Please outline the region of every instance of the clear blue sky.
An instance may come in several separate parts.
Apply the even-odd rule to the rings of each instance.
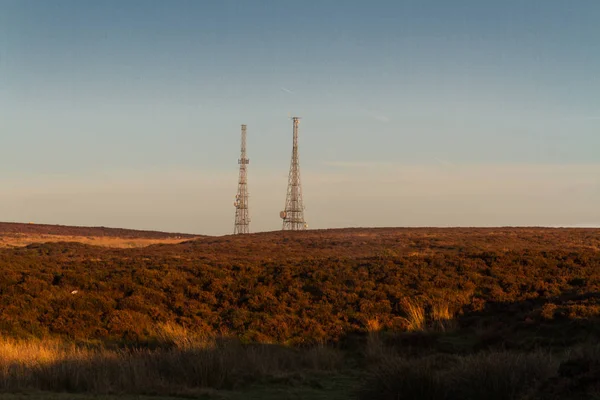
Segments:
[[[0,219],[87,225],[105,225],[190,231],[202,233],[226,233],[232,230],[240,124],[247,123],[254,230],[278,229],[277,211],[283,207],[291,141],[290,113],[304,117],[301,126],[301,154],[308,220],[312,227],[395,225],[600,224],[600,183],[597,175],[600,157],[600,2],[592,0],[418,1],[160,1],[0,0],[0,185]],[[502,199],[482,187],[483,182],[506,180]],[[461,193],[476,193],[488,205],[478,212]],[[554,203],[543,212],[535,205],[542,190]],[[354,200],[340,207],[341,191]],[[547,181],[552,187],[537,190],[534,185]],[[577,181],[582,193],[569,188]],[[365,211],[381,208],[382,215]]]

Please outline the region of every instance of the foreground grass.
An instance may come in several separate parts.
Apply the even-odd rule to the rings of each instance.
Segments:
[[[453,357],[441,355],[412,359],[400,357],[388,357],[373,369],[367,382],[361,391],[360,399],[369,400],[410,400],[414,399],[431,400],[461,400],[465,399],[516,400],[521,399],[526,395],[535,392],[540,384],[555,376],[558,372],[559,360],[547,352],[522,353],[505,351]]]
[[[432,352],[415,353],[381,338],[386,336],[375,330],[377,323],[373,322],[364,347],[351,353],[321,346],[300,349],[274,345],[256,344],[244,345],[232,340],[180,336],[176,331],[167,332],[172,339],[164,338],[159,347],[152,349],[109,349],[48,340],[38,341],[24,341],[0,339],[0,397],[4,399],[109,400],[120,398],[141,400],[187,398],[214,400],[278,400],[282,399],[337,400],[357,398],[361,400],[554,400],[600,398],[600,345],[588,344],[559,351],[550,349],[529,351],[500,349],[477,351],[467,354]]]
[[[356,391],[359,380],[356,372],[348,371],[344,373],[317,374],[300,378],[290,377],[254,385],[238,390],[198,390],[174,396],[166,396],[162,395],[154,396],[134,395],[126,394],[104,395],[84,393],[66,393],[42,391],[27,391],[19,393],[3,393],[1,396],[3,400],[85,400],[114,400],[118,399],[131,400],[172,400],[186,398],[213,400],[280,400],[284,399],[293,400],[345,400],[353,398]]]
[[[312,376],[342,369],[344,361],[342,353],[334,349],[322,346],[301,349],[261,344],[243,345],[236,341],[227,339],[191,338],[185,340],[176,336],[175,340],[162,342],[161,347],[154,349],[120,349],[112,350],[101,347],[82,346],[50,340],[38,341],[0,340],[0,391],[6,393],[41,391],[106,394],[173,395],[196,395],[208,389],[217,389],[234,391],[265,382],[277,385],[278,381],[293,386],[311,386]]]
[[[231,400],[254,399],[334,399],[352,398],[358,387],[357,373],[349,369],[343,353],[327,346],[316,346],[300,348],[263,344],[244,345],[234,339],[199,336],[174,325],[163,325],[157,332],[155,348],[110,349],[100,345],[83,345],[51,339],[31,340],[0,339],[0,392],[3,399],[57,399],[89,399],[110,400],[118,398],[133,399],[163,399],[186,398]]]
[[[104,395],[82,394],[65,393],[43,392],[27,392],[23,393],[8,393],[2,394],[2,400],[65,400],[69,399],[78,400],[114,400],[118,399],[131,400],[168,400],[181,399],[177,397],[162,397],[150,396],[128,395]],[[206,397],[206,399],[211,399],[211,397]]]
[[[356,394],[360,400],[509,400],[569,400],[600,399],[600,344],[589,342],[565,349],[550,348],[530,350],[487,349],[466,353],[423,352],[415,354],[407,349],[385,343],[380,333],[372,332],[368,337],[365,353],[368,363],[365,378]]]

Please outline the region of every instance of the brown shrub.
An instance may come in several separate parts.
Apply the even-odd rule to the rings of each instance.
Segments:
[[[209,332],[219,335],[234,335],[246,341],[305,344],[338,341],[350,334],[364,330],[364,322],[376,316],[386,330],[438,331],[447,332],[456,328],[454,315],[460,315],[460,328],[474,329],[482,318],[461,318],[467,314],[484,313],[495,319],[494,306],[505,309],[501,323],[512,336],[509,327],[520,327],[525,317],[535,314],[544,299],[559,306],[552,324],[564,323],[556,315],[587,321],[600,316],[600,297],[593,295],[600,290],[600,254],[596,249],[600,244],[600,230],[504,229],[432,229],[360,229],[287,233],[277,232],[244,236],[205,238],[176,245],[161,245],[138,249],[117,250],[71,243],[34,244],[24,248],[0,250],[0,333],[16,337],[51,336],[82,340],[95,339],[130,345],[154,341],[154,327],[162,322],[186,326],[189,332]],[[532,299],[541,299],[532,310],[524,310]]]

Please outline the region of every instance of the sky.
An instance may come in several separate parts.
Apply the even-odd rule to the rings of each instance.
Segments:
[[[290,1],[284,0],[247,1],[59,0],[0,0],[0,220],[73,225],[107,226],[220,235],[233,233],[234,199],[237,189],[240,125],[247,123],[251,232],[281,229],[280,211],[284,206],[292,143],[291,115],[300,116],[300,156],[306,220],[310,228],[397,226],[600,226],[600,2],[593,0],[503,0]]]

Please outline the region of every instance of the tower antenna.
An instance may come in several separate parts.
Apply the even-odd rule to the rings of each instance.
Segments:
[[[292,117],[293,125],[293,148],[288,183],[285,207],[280,216],[283,221],[283,230],[305,230],[307,225],[304,219],[304,207],[303,203],[298,152],[298,128],[300,117]]]
[[[246,155],[246,125],[241,125],[241,155],[238,161],[239,167],[239,172],[238,189],[234,205],[236,209],[235,220],[234,234],[248,234],[250,221],[249,213],[248,200],[249,196],[247,188],[247,165],[249,164],[249,160]]]

